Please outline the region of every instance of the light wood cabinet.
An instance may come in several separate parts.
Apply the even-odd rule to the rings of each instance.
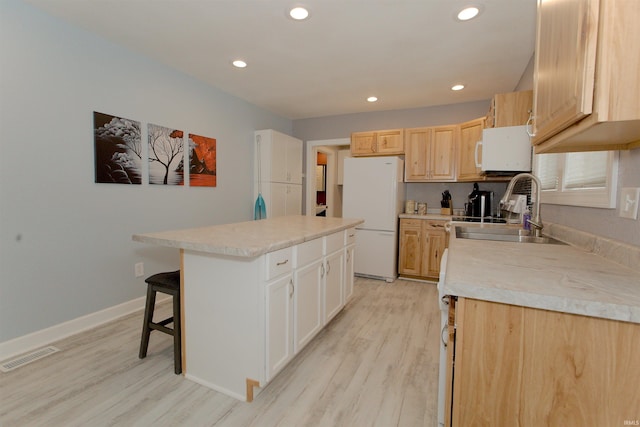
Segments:
[[[534,134],[533,141],[536,153],[622,149],[640,147],[640,81],[638,70],[640,63],[640,2],[635,1],[599,0],[577,0],[571,1],[551,0],[538,3],[536,54],[534,77]]]
[[[637,355],[640,350],[640,324],[623,322],[463,298],[458,298],[451,323],[455,325],[455,331],[448,349],[452,352],[448,378],[453,378],[451,403],[451,426],[488,425],[561,425],[566,426],[603,425],[625,425],[625,421],[637,422],[640,405],[640,389],[637,384],[640,373]]]
[[[459,143],[457,151],[457,181],[482,181],[486,178],[482,174],[481,167],[476,167],[476,157],[480,165],[482,160],[482,146],[477,144],[478,141],[482,141],[483,136],[482,132],[485,127],[485,118],[483,117],[460,124],[460,134]]]
[[[529,90],[528,91],[512,92],[507,93],[495,94],[491,100],[490,109],[486,119],[486,127],[490,128],[499,127],[519,126],[527,124],[533,104],[533,91]]]
[[[398,273],[401,275],[435,279],[439,277],[441,257],[448,244],[448,236],[445,230],[445,221],[401,218],[400,220]]]
[[[385,130],[365,132],[355,132],[351,134],[351,156],[400,155],[404,153],[404,133],[403,129],[393,129],[391,130]]]
[[[436,181],[440,182],[455,181],[455,165],[456,161],[455,152],[459,137],[459,126],[455,125],[443,126],[405,129],[405,182],[421,182]]]

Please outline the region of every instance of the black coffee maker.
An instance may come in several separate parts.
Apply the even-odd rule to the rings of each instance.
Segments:
[[[480,221],[481,218],[492,218],[492,210],[494,195],[493,191],[485,191],[479,190],[478,183],[473,183],[473,191],[468,196],[468,201],[465,205],[465,215],[468,221]]]

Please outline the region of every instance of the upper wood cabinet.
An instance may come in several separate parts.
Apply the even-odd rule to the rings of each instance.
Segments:
[[[457,181],[481,181],[485,179],[482,173],[481,167],[476,167],[476,149],[478,163],[482,162],[482,146],[477,146],[477,142],[482,140],[482,132],[485,126],[485,117],[462,123],[460,126],[460,135],[457,153]]]
[[[527,91],[514,92],[497,94],[492,98],[489,112],[487,116],[486,125],[487,128],[499,127],[518,126],[527,124],[532,108],[533,98],[533,91],[529,90]]]
[[[355,132],[351,134],[351,156],[357,156],[395,155],[400,155],[404,153],[404,133],[403,129],[386,130],[365,132]]]
[[[538,3],[536,54],[534,77],[534,134],[533,141],[536,153],[627,149],[640,147],[640,78],[638,71],[640,64],[640,1],[594,0],[548,0]]]
[[[459,136],[459,125],[405,129],[405,182],[442,181],[455,181],[455,150]]]

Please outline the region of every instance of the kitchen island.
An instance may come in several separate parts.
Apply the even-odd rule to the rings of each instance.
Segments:
[[[252,401],[256,386],[258,392],[343,308],[353,292],[353,260],[355,244],[355,227],[363,220],[304,216],[291,216],[207,227],[133,235],[133,241],[181,249],[181,292],[183,371],[187,378],[241,400]]]
[[[514,243],[456,238],[453,222],[442,293],[449,296],[449,343],[447,353],[446,425],[637,425],[640,419],[640,389],[636,381],[640,376],[640,248],[590,236],[583,232],[572,233],[562,226],[545,226],[553,235],[569,242],[573,245]]]

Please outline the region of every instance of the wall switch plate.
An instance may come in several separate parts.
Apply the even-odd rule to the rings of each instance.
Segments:
[[[142,277],[144,274],[144,266],[142,262],[137,262],[134,267],[135,273],[135,277]]]
[[[638,209],[640,197],[640,188],[628,188],[622,188],[621,191],[619,205],[619,216],[623,218],[627,218],[635,220],[638,216]]]

